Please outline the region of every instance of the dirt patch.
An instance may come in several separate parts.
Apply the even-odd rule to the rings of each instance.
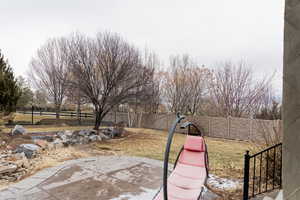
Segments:
[[[10,150],[14,149],[21,144],[32,144],[33,142],[30,136],[26,135],[24,135],[12,136],[8,133],[1,132],[0,135],[0,150],[6,149],[10,149]]]

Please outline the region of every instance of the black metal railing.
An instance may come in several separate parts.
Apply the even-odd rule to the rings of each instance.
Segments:
[[[255,154],[250,155],[248,150],[244,157],[244,177],[243,196],[243,200],[247,200],[260,194],[266,193],[276,189],[280,189],[282,186],[282,143],[279,143],[264,150]]]

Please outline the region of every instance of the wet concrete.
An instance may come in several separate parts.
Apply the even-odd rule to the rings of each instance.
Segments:
[[[0,200],[39,200],[43,199],[48,200],[109,200],[151,200],[161,186],[162,172],[162,162],[150,159],[124,156],[102,156],[100,157],[89,158],[67,161],[59,166],[45,169],[30,177],[5,189],[0,191]]]

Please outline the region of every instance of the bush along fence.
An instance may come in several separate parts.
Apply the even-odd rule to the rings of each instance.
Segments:
[[[275,131],[281,129],[281,120],[264,120],[244,118],[238,118],[230,117],[226,118],[201,116],[186,116],[187,120],[192,122],[202,129],[201,131],[207,136],[228,139],[234,139],[248,141],[255,141],[258,139],[263,139],[266,135],[271,136],[279,133]],[[176,117],[175,114],[158,114],[136,113],[112,112],[107,114],[103,120],[103,125],[114,123],[125,122],[130,127],[145,128],[161,130],[167,131]],[[83,124],[89,122],[92,126],[94,122],[94,113],[82,112],[78,113],[69,111],[65,111],[60,113],[60,117],[63,119],[67,119],[75,123],[81,123]],[[54,112],[33,111],[18,111],[23,114],[31,115],[31,123],[35,122],[38,116],[50,116],[54,122],[55,114]],[[182,132],[179,128],[177,131]]]
[[[266,193],[276,189],[282,189],[282,143],[280,143],[275,145],[253,155],[249,155],[249,151],[247,151],[244,157],[244,175],[243,196],[243,200],[247,200],[256,196],[260,194]]]

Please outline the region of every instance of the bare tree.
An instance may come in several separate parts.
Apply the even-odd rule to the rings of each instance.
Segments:
[[[47,91],[48,97],[50,101],[54,104],[56,113],[56,118],[59,119],[59,113],[65,97],[67,88],[69,75],[68,70],[68,66],[69,64],[67,43],[66,39],[62,38],[56,39],[51,39],[47,41],[44,45],[37,50],[37,54],[32,60],[30,65],[31,69],[30,71],[30,75],[33,80],[34,84],[38,89],[42,89]]]
[[[151,83],[151,78],[153,75],[153,68],[148,68],[142,64],[141,58],[139,50],[132,46],[118,35],[109,33],[99,33],[95,40],[78,34],[72,37],[72,39],[69,46],[72,52],[70,55],[70,59],[71,63],[70,67],[73,74],[80,82],[79,88],[81,90],[94,106],[96,116],[95,129],[97,130],[106,114],[116,106],[128,102],[128,100],[141,96],[145,94],[144,87]]]
[[[150,83],[139,88],[136,89],[144,91],[144,95],[137,96],[128,103],[129,109],[127,110],[131,110],[130,108],[136,112],[134,113],[141,112],[156,113],[158,109],[158,107],[160,103],[160,92],[161,80],[160,82],[161,77],[158,77],[157,69],[159,68],[160,64],[159,58],[158,57],[154,52],[147,49],[146,48],[141,58],[142,64],[144,66],[148,69],[152,69],[154,70],[150,79]]]
[[[261,99],[261,102],[259,107],[255,110],[254,115],[255,113],[255,118],[261,119],[272,120],[281,119],[281,106],[280,102],[278,98],[276,98],[275,93],[273,89],[270,84],[269,88],[266,88],[266,90]]]
[[[234,64],[230,62],[220,63],[218,67],[214,72],[212,78],[210,82],[210,102],[215,109],[216,114],[219,116],[233,116],[237,117],[253,115],[255,111],[261,106],[262,100],[267,89],[269,87],[270,79],[263,78],[262,80],[253,80],[253,72],[245,62],[242,61],[237,64]]]
[[[189,74],[188,84],[190,88],[190,92],[188,98],[188,111],[192,114],[202,114],[204,111],[205,98],[207,97],[209,89],[208,81],[211,76],[211,71],[207,68],[203,67],[205,66],[199,67],[198,66],[192,68],[188,70]]]
[[[210,70],[204,67],[201,67],[187,55],[181,56],[170,57],[170,66],[169,71],[165,73],[164,92],[164,96],[169,108],[173,112],[177,112],[193,114],[200,113],[201,111],[201,105],[203,98],[207,93],[207,79],[210,74]]]
[[[34,96],[34,100],[33,100],[36,106],[40,108],[46,108],[47,106],[47,92],[45,90],[39,89],[35,91]]]
[[[68,89],[67,87],[66,97],[68,98],[65,100],[71,103],[76,105],[76,113],[78,121],[80,121],[81,117],[80,118],[81,109],[82,105],[83,105],[89,102],[87,97],[85,95],[80,89],[80,80],[76,80],[71,78],[70,81],[73,84],[69,84]]]

